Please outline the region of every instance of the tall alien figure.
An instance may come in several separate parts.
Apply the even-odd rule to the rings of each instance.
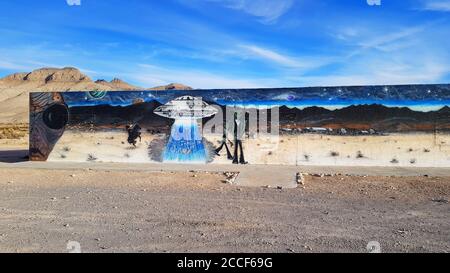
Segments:
[[[243,111],[237,111],[239,112],[234,112],[233,119],[228,122],[229,124],[232,120],[232,126],[228,127],[233,129],[232,130],[234,141],[234,143],[233,164],[247,164],[246,160],[245,162],[242,140],[244,139],[246,130],[246,119],[245,112]]]

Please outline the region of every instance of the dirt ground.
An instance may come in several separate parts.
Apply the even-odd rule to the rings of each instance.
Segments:
[[[215,173],[98,171],[88,169],[76,171],[54,170],[0,169],[0,252],[68,252],[66,244],[70,241],[80,242],[81,252],[367,252],[367,244],[371,241],[379,241],[383,252],[450,252],[450,178],[426,177],[407,177],[403,178],[339,176],[327,177],[306,177],[306,186],[295,189],[245,188],[223,183],[224,175]]]

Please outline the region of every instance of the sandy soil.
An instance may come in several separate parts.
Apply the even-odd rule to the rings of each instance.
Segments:
[[[368,241],[379,241],[384,252],[450,252],[450,222],[449,217],[450,179],[428,177],[391,178],[383,177],[307,177],[305,188],[290,189],[242,188],[222,183],[224,175],[209,173],[161,173],[81,170],[77,171],[50,170],[0,169],[0,252],[66,252],[67,241],[78,241],[83,252],[365,252]]]
[[[375,166],[450,167],[450,135],[416,134],[396,134],[384,136],[336,136],[303,134],[296,136],[283,135],[278,138],[265,138],[247,139],[244,143],[244,150],[247,161],[251,164],[273,164],[335,166]],[[149,144],[156,139],[165,139],[164,135],[157,135],[143,134],[143,140],[135,150],[126,141],[127,137],[126,133],[119,130],[110,132],[99,132],[91,133],[70,130],[66,132],[59,141],[48,161],[86,162],[91,153],[98,161],[109,162],[151,162]],[[205,135],[206,139],[217,147],[223,137],[215,135]],[[226,158],[224,149],[221,157],[215,157],[212,163],[223,164],[232,164]]]

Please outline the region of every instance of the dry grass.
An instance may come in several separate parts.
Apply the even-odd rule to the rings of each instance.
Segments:
[[[0,139],[19,139],[23,138],[28,135],[28,124],[24,123],[21,123],[17,124],[0,124]]]

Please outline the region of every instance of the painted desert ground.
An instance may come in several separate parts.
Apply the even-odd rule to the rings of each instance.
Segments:
[[[446,167],[450,167],[450,134],[440,134],[411,133],[413,134],[394,134],[374,136],[340,136],[311,134],[291,135],[282,135],[278,137],[266,137],[248,138],[244,140],[244,153],[249,164],[293,165],[352,166]],[[88,161],[113,162],[158,163],[165,142],[168,136],[164,134],[143,134],[142,142],[138,143],[136,149],[127,143],[127,133],[123,130],[108,130],[92,132],[76,130],[67,130],[58,142],[50,156],[49,161],[84,162]],[[210,150],[208,154],[213,154],[213,147],[219,147],[222,137],[218,135],[205,135]],[[211,164],[230,164],[224,149],[219,157],[213,156]]]

